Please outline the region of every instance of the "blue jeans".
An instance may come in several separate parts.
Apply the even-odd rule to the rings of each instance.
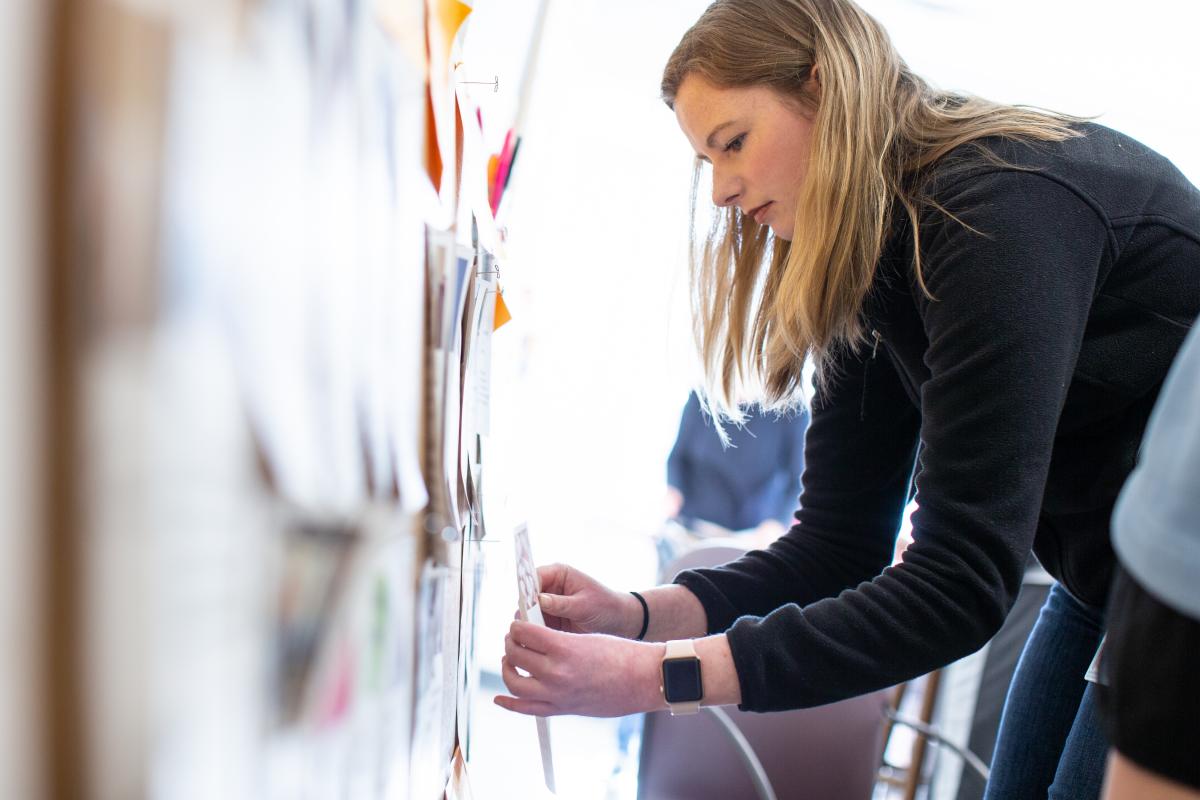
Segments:
[[[984,800],[1028,800],[1046,798],[1053,800],[1096,800],[1100,794],[1108,745],[1103,733],[1095,703],[1095,686],[1083,680],[1104,632],[1104,610],[1081,603],[1058,584],[1053,585],[1024,648],[1006,698]]]

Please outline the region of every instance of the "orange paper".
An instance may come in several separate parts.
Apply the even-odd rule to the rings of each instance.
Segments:
[[[473,9],[458,0],[435,0],[435,11],[437,19],[445,36],[445,41],[447,52],[450,48],[450,43],[467,17]]]
[[[498,290],[496,296],[496,304],[494,318],[494,330],[496,330],[513,319],[509,311],[504,300],[502,291]]]
[[[437,133],[437,128],[433,104],[431,87],[427,86],[426,98],[425,161],[426,170],[436,190],[440,191],[443,167]]]
[[[439,76],[446,76],[453,41],[460,27],[472,10],[469,6],[465,5],[457,0],[429,0],[429,15],[430,33],[433,44],[440,47],[440,51],[431,52],[431,58],[438,61],[432,65],[438,72]]]
[[[451,157],[450,142],[439,140],[439,130],[448,135],[448,131],[438,123],[438,112],[446,107],[434,102],[434,92],[445,92],[449,75],[449,65],[453,42],[460,28],[472,9],[457,0],[427,0],[426,40],[429,62],[428,96],[426,113],[427,117],[426,169],[435,187],[440,193],[445,159]],[[457,158],[457,142],[453,156]],[[456,126],[460,124],[456,118]]]
[[[499,165],[499,155],[491,155],[488,160],[488,178],[489,196],[495,192],[496,181]]]

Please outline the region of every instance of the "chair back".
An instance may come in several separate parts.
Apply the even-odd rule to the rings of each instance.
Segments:
[[[816,708],[766,714],[742,712],[732,707],[726,709],[749,742],[762,765],[779,800],[794,798],[806,800],[870,800],[880,762],[886,690],[881,691]],[[639,768],[639,800],[724,800],[759,796],[731,738],[709,713],[672,718],[666,711],[646,714]],[[668,576],[690,568],[719,565],[740,556],[745,550],[727,543],[701,546],[680,556],[669,566]]]

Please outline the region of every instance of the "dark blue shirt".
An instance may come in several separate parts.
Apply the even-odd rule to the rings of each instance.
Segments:
[[[683,504],[679,517],[686,523],[700,519],[733,530],[752,528],[766,520],[777,520],[786,527],[793,525],[804,461],[804,435],[808,419],[807,412],[794,412],[783,416],[751,410],[744,427],[727,427],[732,446],[725,449],[710,419],[693,392],[684,408],[676,441],[667,462],[668,484],[683,494]]]

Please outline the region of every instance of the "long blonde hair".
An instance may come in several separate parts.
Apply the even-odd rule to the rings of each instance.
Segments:
[[[777,238],[734,206],[717,215],[702,244],[693,229],[691,282],[694,329],[706,377],[708,405],[740,421],[739,402],[754,396],[769,407],[788,406],[800,401],[801,365],[810,354],[823,378],[840,348],[858,348],[865,338],[860,312],[882,250],[894,204],[898,202],[910,219],[917,252],[916,274],[922,290],[918,214],[931,200],[921,193],[921,178],[935,161],[960,145],[991,135],[1056,142],[1074,135],[1075,118],[935,90],[906,66],[879,23],[849,0],[715,0],[682,39],[663,70],[662,97],[671,108],[684,77],[695,74],[722,88],[768,86],[814,115],[810,162],[801,193],[791,243]],[[697,164],[691,192],[694,222],[701,166]]]

